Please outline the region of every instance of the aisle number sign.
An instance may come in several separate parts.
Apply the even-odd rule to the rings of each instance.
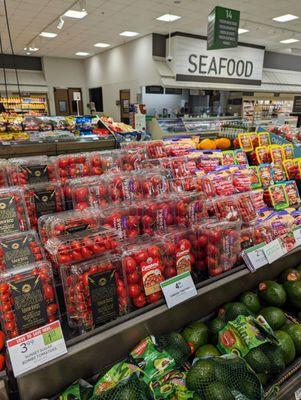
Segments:
[[[7,347],[15,378],[62,355],[68,353],[59,320],[54,322],[7,341]]]
[[[240,11],[235,10],[227,8],[217,6],[211,13],[208,18],[207,46],[207,50],[213,50],[229,48],[233,48],[238,46],[238,33],[240,18]]]

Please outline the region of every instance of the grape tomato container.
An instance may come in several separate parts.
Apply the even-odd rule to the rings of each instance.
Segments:
[[[194,159],[190,159],[186,156],[182,156],[184,157],[178,157],[162,158],[160,163],[161,167],[162,168],[166,170],[169,178],[172,179],[184,177],[189,176],[191,176],[195,174],[196,166],[195,160]]]
[[[141,233],[140,222],[141,218],[140,213],[140,208],[134,204],[130,204],[127,206],[113,206],[102,210],[101,215],[102,226],[110,229],[114,229],[118,236],[121,241],[130,240],[136,239]]]
[[[91,153],[79,153],[77,154],[68,154],[60,155],[54,158],[55,159],[58,170],[59,177],[62,183],[65,183],[68,179],[72,179],[80,177],[89,176],[90,174],[90,159]]]
[[[240,220],[245,223],[250,223],[257,219],[257,213],[253,203],[251,194],[248,192],[235,195],[216,198],[212,200],[212,204],[214,211],[215,216],[220,220],[236,221]]]
[[[89,230],[95,230],[101,226],[102,218],[102,214],[100,209],[94,208],[89,208],[82,211],[77,211],[71,210],[55,214],[45,215],[39,218],[38,223],[39,229],[39,233],[42,243],[45,243],[48,239],[53,238],[69,235]]]
[[[202,193],[194,192],[189,193],[179,193],[175,198],[175,220],[176,224],[184,226],[189,227],[193,224],[201,221],[208,216],[206,205],[205,197]]]
[[[165,147],[164,142],[159,140],[153,140],[155,141],[144,142],[147,156],[151,159],[155,159],[167,157],[167,153]]]
[[[10,184],[13,186],[22,186],[34,184],[38,184],[44,182],[57,181],[58,175],[57,167],[55,163],[53,158],[49,158],[46,156],[37,156],[33,157],[15,158],[9,160],[9,164],[8,171]]]
[[[101,228],[100,230],[90,231],[86,231],[66,236],[52,238],[47,241],[45,245],[46,250],[49,252],[53,259],[59,266],[64,265],[69,265],[73,263],[89,260],[113,251],[118,249],[118,237],[114,230],[105,228]]]
[[[212,172],[207,174],[202,177],[202,188],[207,197],[212,198],[219,196],[229,196],[235,194],[235,189],[232,176],[229,171],[225,170],[224,171]]]
[[[142,167],[142,162],[146,160],[147,157],[145,148],[141,147],[135,147],[137,148],[132,148],[124,150],[125,151],[120,151],[121,167],[122,170],[128,172],[136,170],[140,170]]]
[[[26,204],[30,221],[31,227],[37,229],[38,227],[38,221],[39,217],[47,214],[51,214],[61,212],[65,210],[64,193],[63,187],[60,183],[50,182],[45,182],[47,183],[42,183],[28,186],[23,189]]]
[[[135,244],[126,246],[122,254],[122,265],[125,278],[127,292],[133,309],[139,309],[149,304],[157,303],[162,297],[162,293],[160,285],[165,279],[166,267],[164,263],[166,258],[164,244],[161,240],[153,240],[151,241],[144,238]]]
[[[90,207],[104,207],[109,205],[110,200],[106,177],[104,176],[93,176],[95,177],[82,178],[75,180],[71,181],[69,185],[72,195],[72,202],[74,210],[83,210]]]
[[[177,193],[178,192],[190,192],[192,191],[203,192],[203,187],[202,176],[191,176],[189,177],[179,178],[170,180],[169,183],[170,187],[170,191]]]
[[[103,256],[91,261],[77,264],[62,268],[61,272],[68,322],[69,326],[74,329],[78,329],[82,333],[103,325],[122,316],[129,311],[129,303],[122,269],[120,256]]]
[[[51,266],[48,262],[44,261],[39,261],[41,262],[29,264],[25,266],[8,270],[0,274],[0,285],[1,317],[2,326],[6,339],[10,339],[55,321],[60,318],[58,305],[55,290]]]
[[[170,226],[174,225],[176,221],[176,197],[173,195],[167,195],[165,196],[161,196],[154,199],[148,200],[141,203],[141,224],[142,234],[154,235],[156,231],[164,231]]]
[[[12,187],[10,188],[6,188],[0,189],[0,236],[13,233],[22,232],[26,231],[30,229],[30,225],[24,196],[22,189],[17,187]]]
[[[133,201],[142,200],[143,196],[142,188],[141,188],[139,175],[134,173],[122,173],[118,174],[112,174],[106,176],[106,181],[109,198],[112,203],[128,202]]]
[[[121,150],[105,150],[107,151],[91,152],[89,158],[89,163],[91,170],[91,175],[101,175],[105,173],[112,173],[121,171]]]
[[[8,170],[9,162],[6,160],[0,160],[0,189],[8,186]]]
[[[140,182],[144,198],[151,198],[160,196],[169,192],[169,181],[167,178],[165,171],[143,171],[140,175]]]
[[[45,258],[43,249],[37,234],[35,231],[27,231],[25,232],[17,233],[0,237],[0,272],[5,271],[8,269],[16,268],[21,266],[26,265],[43,260]]]
[[[241,224],[240,222],[216,221],[212,222],[208,221],[204,225],[195,225],[196,241],[197,246],[196,257],[196,268],[201,272],[207,272],[210,277],[219,275],[224,272],[232,269],[238,263],[240,252],[240,234]]]

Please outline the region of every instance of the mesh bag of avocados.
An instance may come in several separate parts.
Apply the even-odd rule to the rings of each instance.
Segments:
[[[243,359],[234,354],[230,354],[219,357],[204,358],[200,359],[195,359],[192,367],[188,373],[186,379],[186,385],[189,390],[194,391],[193,400],[261,400],[263,397],[263,390],[260,382],[257,376]]]
[[[89,383],[82,379],[81,379],[77,381],[76,381],[69,387],[60,395],[58,400],[86,400],[90,399],[91,396],[93,391],[93,386],[89,384]]]
[[[180,333],[172,332],[171,333],[155,337],[155,339],[157,346],[167,352],[174,360],[177,368],[183,368],[185,364],[188,360],[190,356],[191,352],[190,347]]]
[[[126,362],[121,362],[116,364],[102,377],[98,381],[94,387],[93,396],[88,400],[153,400],[153,396],[151,391],[147,384],[141,379],[142,371],[135,366]]]

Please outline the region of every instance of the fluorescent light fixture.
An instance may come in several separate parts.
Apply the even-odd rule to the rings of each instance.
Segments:
[[[238,30],[238,34],[243,34],[249,32],[249,30],[247,29],[239,28]]]
[[[26,48],[25,46],[24,51],[27,51],[27,47]]]
[[[88,56],[91,54],[87,52],[77,52],[76,55],[79,56]]]
[[[63,27],[65,22],[62,16],[60,16],[59,21],[57,27],[57,29],[61,30]]]
[[[40,36],[47,38],[54,38],[58,35],[56,33],[46,32],[42,32],[41,31]]]
[[[125,31],[119,34],[122,36],[131,37],[133,37],[139,35],[139,33],[131,31]]]
[[[101,48],[105,48],[110,47],[110,44],[104,43],[100,43],[102,42],[94,44],[95,47]]]
[[[26,55],[31,55],[31,53],[30,52],[26,52]]]
[[[36,47],[29,47],[29,51],[34,52],[38,51],[40,49]]]
[[[182,18],[182,17],[176,15],[170,14],[166,14],[164,15],[163,15],[157,18],[156,19],[160,21],[169,22],[173,22]]]
[[[292,39],[288,39],[280,41],[280,43],[287,44],[289,44],[299,42],[299,41],[298,39],[290,38]]]
[[[290,14],[286,14],[278,17],[273,18],[274,21],[279,22],[288,22],[299,18],[300,17]]]
[[[66,17],[72,18],[81,19],[87,16],[88,14],[89,13],[85,10],[81,11],[73,10],[69,10],[63,15]]]

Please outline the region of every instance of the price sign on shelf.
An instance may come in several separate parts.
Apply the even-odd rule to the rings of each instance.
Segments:
[[[165,281],[160,284],[167,304],[168,308],[171,308],[197,295],[196,287],[189,272],[185,272]]]
[[[44,364],[68,352],[67,350],[60,323],[58,320],[54,322],[10,340],[7,341],[7,347],[15,377],[20,375]]]
[[[243,251],[242,256],[247,266],[251,272],[254,272],[260,268],[268,264],[268,261],[263,250],[263,249],[266,244],[265,242],[258,245],[253,246]]]
[[[277,260],[286,254],[287,252],[282,244],[281,240],[277,239],[276,239],[264,246],[263,250],[266,257],[269,263],[270,264]]]

